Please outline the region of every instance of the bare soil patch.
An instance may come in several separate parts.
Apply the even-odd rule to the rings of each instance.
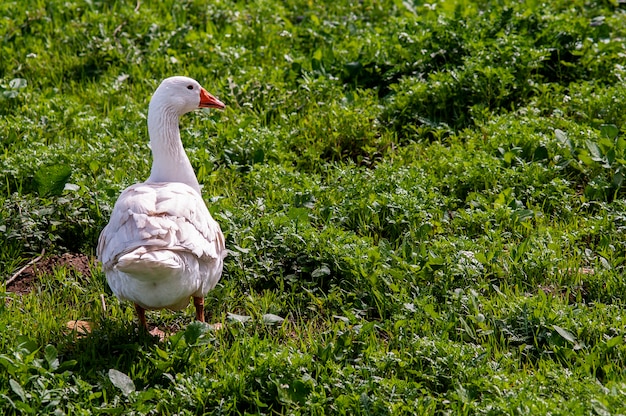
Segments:
[[[54,255],[46,256],[23,270],[7,285],[6,290],[10,292],[21,294],[29,293],[32,289],[35,282],[40,276],[52,273],[57,269],[62,268],[67,268],[70,272],[87,278],[91,277],[91,262],[89,257],[83,254],[77,253],[65,253],[60,255]]]

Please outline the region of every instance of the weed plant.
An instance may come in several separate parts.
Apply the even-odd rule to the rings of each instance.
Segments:
[[[160,343],[135,329],[132,306],[114,299],[97,264],[89,278],[62,267],[37,279],[31,293],[19,295],[0,287],[0,410],[5,414],[328,414],[371,415],[429,414],[604,415],[626,413],[625,268],[626,262],[626,9],[622,0],[537,2],[497,1],[291,1],[25,1],[0,3],[0,277],[5,280],[44,249],[51,255],[71,251],[93,256],[98,236],[121,189],[149,175],[146,117],[148,99],[162,78],[176,74],[192,76],[228,105],[224,112],[198,112],[181,119],[182,136],[211,210],[226,235],[229,252],[222,281],[205,299],[211,322],[225,324],[219,332],[192,321],[193,311],[153,313],[150,319],[176,333]],[[67,321],[88,320],[93,328],[87,337],[66,328]]]

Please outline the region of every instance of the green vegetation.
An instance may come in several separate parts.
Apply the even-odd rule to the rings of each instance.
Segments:
[[[29,0],[0,2],[0,275],[4,281],[40,252],[93,254],[98,236],[120,191],[149,174],[146,120],[148,98],[163,77],[190,75],[228,105],[224,113],[198,111],[181,120],[183,139],[212,212],[224,231],[230,252],[221,284],[205,299],[211,322],[225,323],[219,332],[192,321],[193,311],[151,313],[150,321],[179,331],[161,343],[136,331],[132,305],[116,301],[96,264],[89,278],[62,267],[39,278],[30,294],[18,295],[0,286],[0,412],[7,414],[436,414],[605,415],[626,413],[625,269],[626,253],[626,5],[622,0],[490,1],[331,1],[58,1]],[[94,330],[84,338],[66,328],[67,321],[90,320]]]

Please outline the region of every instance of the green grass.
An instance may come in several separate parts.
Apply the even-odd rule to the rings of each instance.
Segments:
[[[162,78],[176,74],[192,76],[228,105],[224,112],[195,112],[181,120],[182,135],[212,213],[221,225],[230,251],[222,281],[205,299],[212,321],[226,324],[219,332],[192,321],[193,311],[150,313],[150,322],[180,331],[161,343],[137,332],[132,305],[116,301],[96,263],[90,279],[63,268],[41,277],[30,294],[17,295],[0,286],[0,410],[5,414],[526,414],[601,415],[626,413],[625,268],[626,262],[626,66],[626,9],[622,1],[492,2],[443,1],[427,4],[397,1],[279,2],[275,0],[238,1],[91,2],[31,1],[0,4],[0,274],[4,281],[39,252],[94,254],[97,238],[121,189],[149,175],[146,117],[149,97]],[[78,319],[93,322],[93,332],[85,338],[68,332],[65,322]]]

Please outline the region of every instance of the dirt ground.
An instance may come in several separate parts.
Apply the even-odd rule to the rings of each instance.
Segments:
[[[51,273],[56,269],[64,267],[87,278],[91,277],[91,267],[92,263],[89,257],[85,255],[76,253],[65,253],[61,255],[55,255],[45,256],[34,264],[30,265],[19,274],[6,288],[7,291],[21,294],[28,293],[31,291],[35,281],[42,275]]]

